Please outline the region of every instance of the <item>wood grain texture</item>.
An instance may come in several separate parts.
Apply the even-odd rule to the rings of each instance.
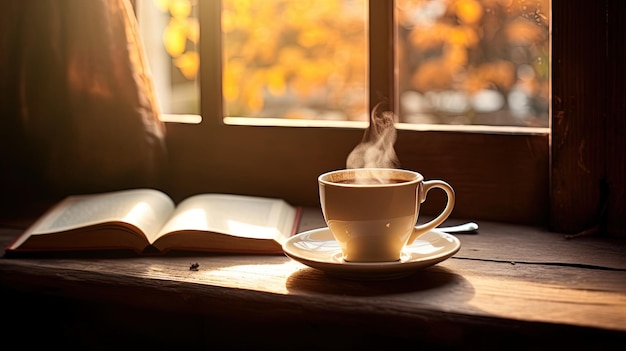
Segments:
[[[176,323],[192,323],[187,327],[192,330],[200,317],[207,324],[211,320],[225,321],[232,335],[238,326],[259,327],[259,320],[269,328],[291,326],[288,338],[302,332],[323,331],[328,337],[341,326],[347,335],[357,337],[365,329],[382,338],[391,336],[404,341],[426,341],[451,346],[474,342],[490,334],[516,338],[534,346],[547,335],[557,338],[568,338],[568,342],[589,344],[595,341],[623,341],[626,337],[626,244],[624,240],[592,237],[566,240],[561,235],[527,227],[482,221],[479,235],[459,235],[462,249],[450,259],[403,279],[378,282],[368,282],[337,279],[279,255],[262,256],[189,254],[161,257],[114,257],[0,258],[0,287],[9,292],[60,299],[89,305],[80,309],[111,305],[111,310],[120,309],[113,319],[124,317],[124,310],[134,309],[148,313],[179,316]],[[305,210],[301,231],[322,226],[324,221],[316,208]],[[0,245],[5,246],[19,231],[1,230]],[[191,262],[200,264],[198,272],[189,270]]]
[[[553,103],[550,224],[553,230],[566,233],[590,232],[613,236],[625,236],[626,214],[625,188],[626,170],[626,110],[625,106],[626,96],[624,65],[624,25],[622,19],[626,12],[624,3],[617,0],[607,0],[591,2],[582,6],[572,6],[568,1],[554,0],[553,5]]]
[[[385,0],[370,0],[368,3],[368,12],[377,15],[369,17],[369,41],[368,45],[369,55],[369,85],[369,111],[372,111],[375,106],[381,101],[387,101],[386,108],[392,111],[396,111],[399,105],[395,87],[395,55],[396,51],[393,45],[394,32],[393,27],[394,10],[393,3]]]
[[[553,95],[551,201],[550,222],[554,230],[570,233],[578,232],[589,228],[596,224],[601,201],[601,184],[604,176],[605,156],[604,142],[606,117],[604,111],[606,91],[604,84],[607,72],[606,59],[606,1],[596,1],[580,6],[571,6],[570,1],[556,0],[552,2],[553,10],[552,66],[553,72],[552,87]]]
[[[464,133],[429,133],[415,134],[401,131],[398,136],[397,153],[404,167],[418,170],[428,179],[443,179],[450,183],[456,191],[456,203],[452,216],[517,223],[529,223],[541,225],[547,223],[549,166],[548,135],[507,135],[487,134],[475,135]],[[443,195],[432,193],[424,204],[424,214],[435,214],[443,208]],[[430,201],[439,196],[439,201]]]
[[[221,126],[209,131],[200,139],[196,126],[172,125],[168,130],[170,157],[169,183],[165,190],[178,200],[192,194],[206,192],[227,192],[279,197],[298,205],[319,206],[317,176],[326,171],[345,167],[346,157],[362,138],[363,130],[350,130],[307,128],[296,129],[276,128],[271,131],[263,128],[243,126]],[[428,179],[444,179],[452,185],[458,196],[453,215],[458,217],[528,224],[546,224],[549,204],[549,135],[509,135],[442,132],[423,132],[399,131],[395,148],[402,167],[420,172]],[[434,214],[442,208],[434,192],[432,200],[424,204],[424,213]]]
[[[607,11],[609,15],[607,44],[608,50],[612,58],[608,63],[608,69],[610,73],[607,79],[607,136],[606,140],[607,166],[607,183],[608,191],[605,218],[606,232],[610,235],[615,236],[626,237],[626,71],[624,67],[626,60],[626,49],[624,45],[626,41],[626,26],[623,19],[626,15],[626,2],[613,0],[609,1]]]

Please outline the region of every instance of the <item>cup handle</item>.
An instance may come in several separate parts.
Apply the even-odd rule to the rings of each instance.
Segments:
[[[447,198],[447,202],[443,211],[434,219],[428,222],[418,226],[415,226],[407,244],[411,244],[418,237],[430,230],[435,228],[444,222],[450,216],[455,204],[455,194],[453,188],[446,182],[439,180],[432,180],[428,181],[424,181],[419,194],[418,195],[418,200],[420,204],[424,202],[429,191],[434,188],[439,188],[445,191]]]

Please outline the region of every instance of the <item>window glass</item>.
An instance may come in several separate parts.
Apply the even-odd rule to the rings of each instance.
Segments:
[[[396,0],[396,32],[400,118],[402,122],[424,124],[468,124],[549,127],[549,88],[550,68],[549,53],[550,1],[545,0]]]
[[[363,0],[263,0],[223,0],[222,5],[223,55],[223,89],[224,109],[226,117],[262,117],[294,119],[344,120],[362,120],[367,118],[368,103],[367,90],[367,2]]]
[[[394,99],[399,122],[410,124],[427,124],[549,127],[550,41],[550,0],[397,0],[395,8],[395,52],[396,75]],[[224,117],[277,118],[288,120],[367,121],[369,116],[368,0],[222,0],[222,95]],[[164,113],[200,114],[197,80],[199,61],[197,46],[199,39],[198,0],[137,0],[137,13],[161,108]]]
[[[199,39],[198,0],[136,0],[135,7],[145,51],[151,69],[160,110],[166,114],[200,114],[199,107],[199,93],[197,81],[197,76],[199,65],[199,57],[197,49]]]

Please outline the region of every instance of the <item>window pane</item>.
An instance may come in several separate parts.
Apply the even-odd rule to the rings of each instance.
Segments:
[[[367,2],[363,0],[224,0],[222,12],[223,48],[223,89],[224,109],[226,117],[260,117],[296,119],[344,120],[368,120],[367,47]]]
[[[197,85],[197,75],[199,64],[199,58],[197,48],[199,33],[197,0],[136,0],[136,11],[140,32],[152,74],[158,101],[161,112],[168,114],[199,114],[199,93]]]
[[[544,127],[549,127],[550,31],[550,0],[396,0],[396,13],[398,82],[400,118],[402,122],[426,124],[469,124]]]

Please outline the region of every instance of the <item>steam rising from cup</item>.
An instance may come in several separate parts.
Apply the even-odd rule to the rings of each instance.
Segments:
[[[373,109],[370,116],[370,123],[364,134],[362,141],[350,153],[347,158],[346,164],[347,168],[398,168],[400,164],[394,148],[397,134],[394,123],[394,113],[390,111],[379,111],[380,107],[383,102],[379,102]]]

